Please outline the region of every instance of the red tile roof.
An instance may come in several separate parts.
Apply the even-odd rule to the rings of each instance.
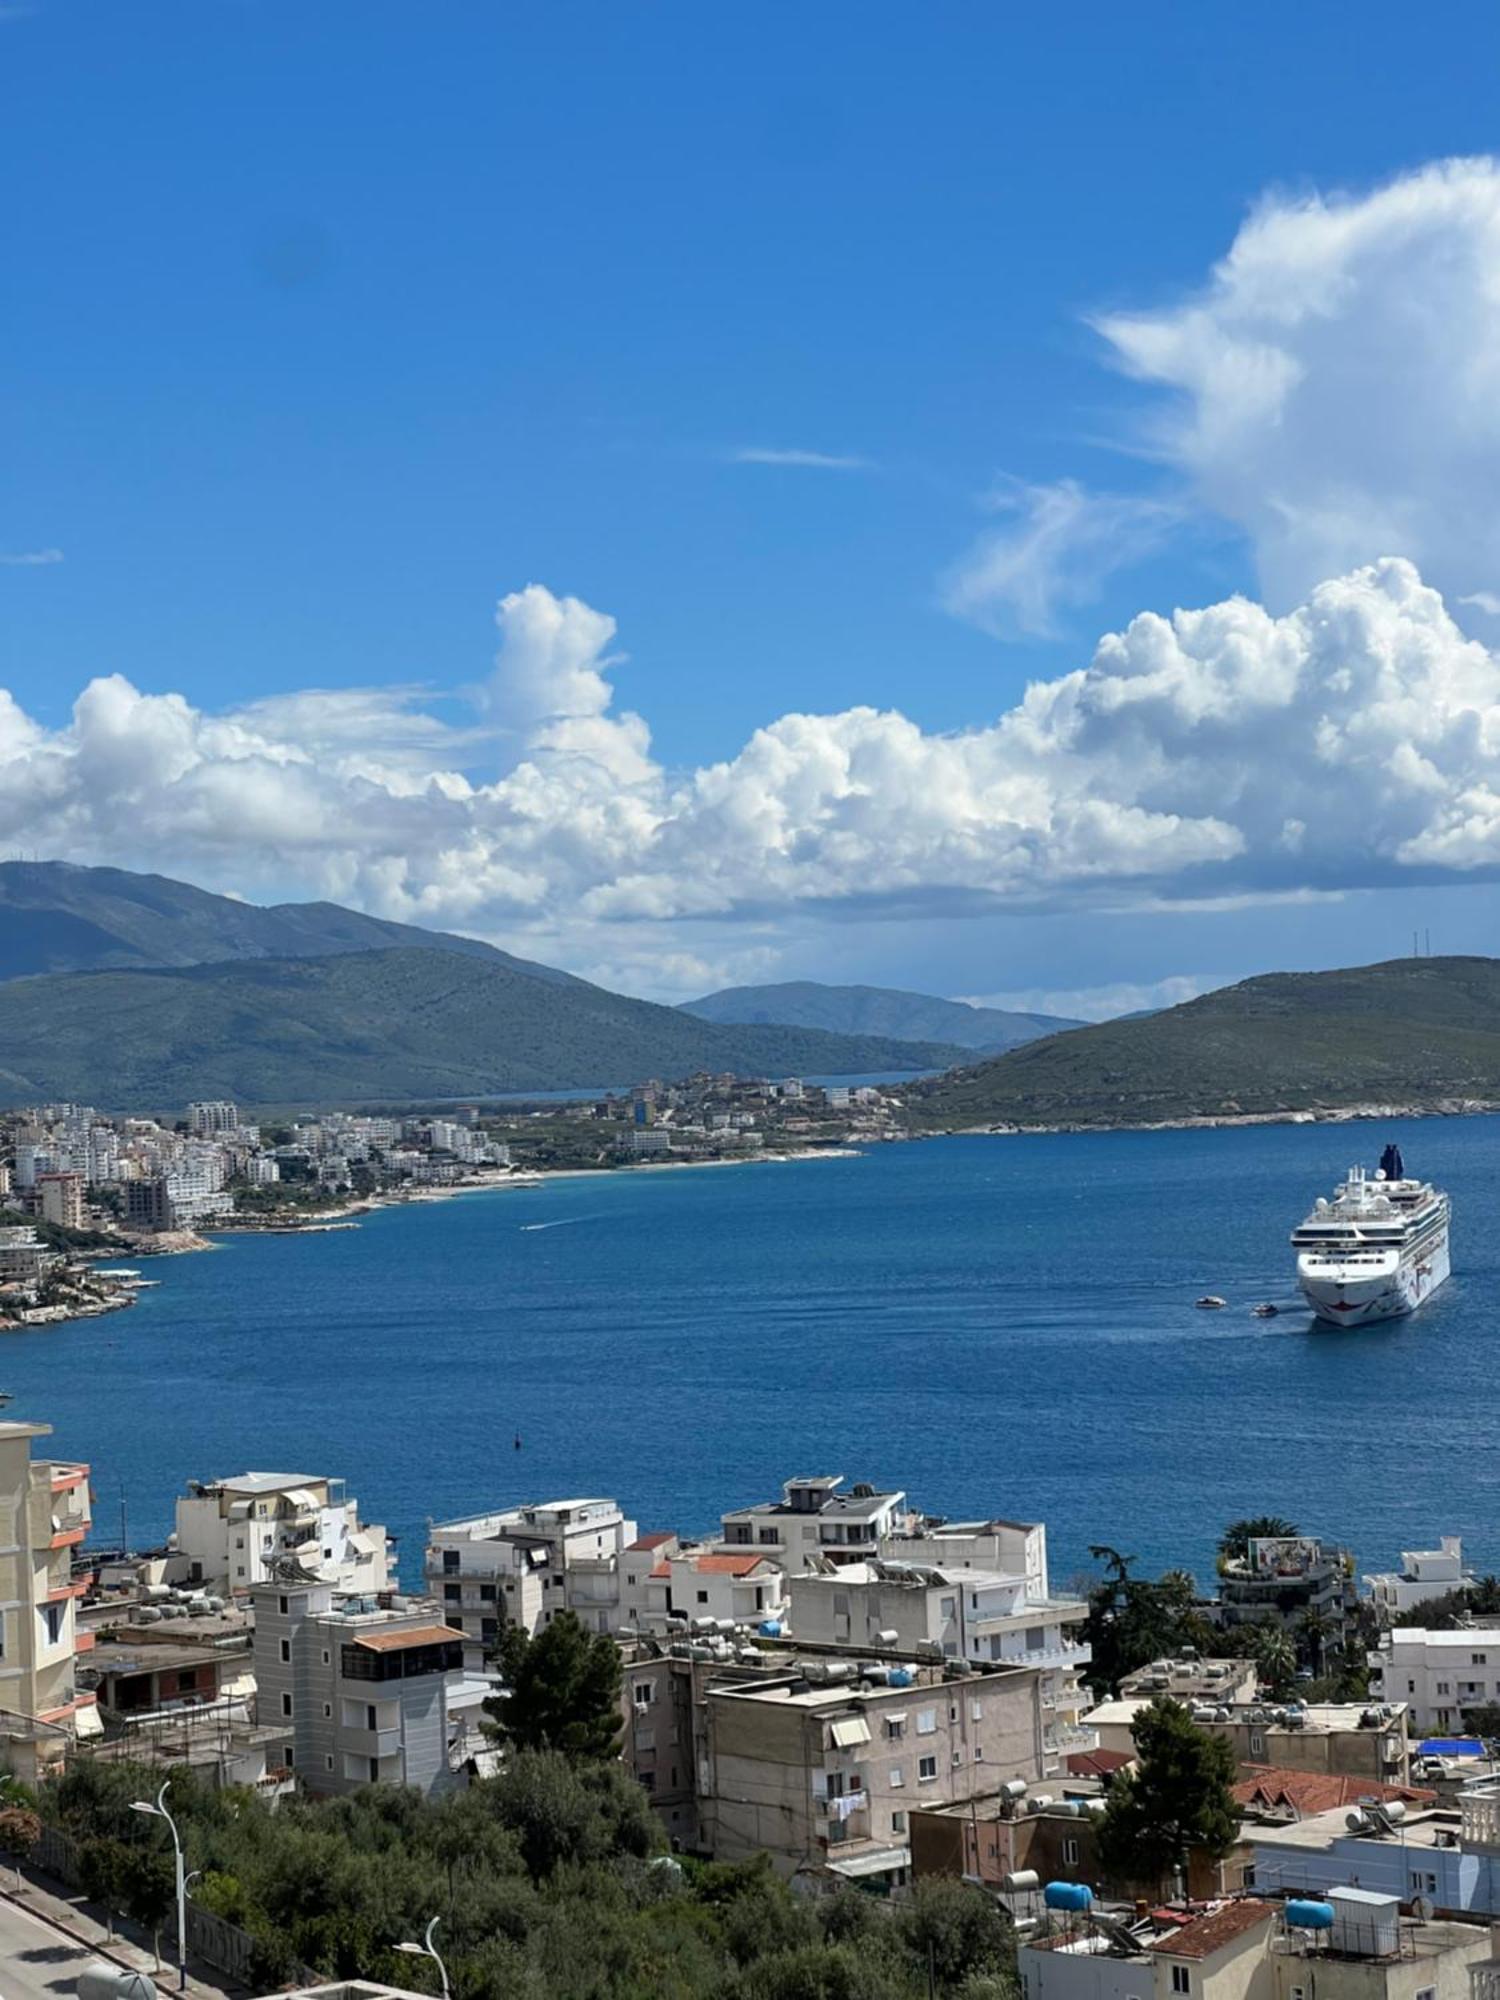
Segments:
[[[766,1558],[758,1554],[740,1555],[709,1555],[689,1556],[684,1558],[698,1573],[743,1576],[751,1574],[766,1562]]]
[[[1173,1957],[1201,1960],[1210,1956],[1261,1923],[1268,1923],[1276,1913],[1272,1904],[1254,1899],[1243,1899],[1225,1904],[1218,1909],[1195,1919],[1169,1936],[1153,1940],[1148,1947],[1151,1951]]]
[[[648,1552],[676,1539],[674,1531],[656,1531],[639,1537],[627,1546],[626,1553],[641,1552]]]
[[[1102,1748],[1091,1751],[1070,1753],[1065,1761],[1068,1775],[1101,1777],[1109,1776],[1133,1764],[1136,1760],[1131,1754]]]
[[[1430,1790],[1389,1784],[1356,1776],[1312,1772],[1283,1767],[1252,1767],[1249,1775],[1231,1788],[1236,1804],[1268,1810],[1285,1810],[1304,1817],[1373,1800],[1377,1802],[1399,1801],[1411,1804],[1428,1804],[1437,1796]]]

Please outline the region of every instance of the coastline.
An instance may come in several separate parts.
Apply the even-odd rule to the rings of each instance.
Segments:
[[[1272,1125],[1341,1124],[1396,1119],[1407,1120],[1482,1116],[1500,1113],[1500,1101],[1463,1099],[1420,1104],[1371,1102],[1341,1107],[1322,1107],[1246,1113],[1192,1114],[1160,1119],[1077,1120],[1030,1124],[996,1121],[964,1126],[955,1125],[927,1130],[909,1130],[907,1137],[920,1140],[960,1136],[1018,1137],[1061,1134],[1082,1135],[1121,1131],[1154,1131],[1232,1129]]]

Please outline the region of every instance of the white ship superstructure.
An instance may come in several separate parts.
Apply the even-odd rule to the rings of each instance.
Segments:
[[[1323,1198],[1290,1238],[1297,1255],[1298,1283],[1318,1319],[1333,1325],[1356,1326],[1408,1315],[1429,1298],[1449,1278],[1449,1197],[1428,1183],[1406,1178],[1399,1148],[1387,1145],[1377,1174],[1369,1177],[1361,1166],[1352,1167],[1330,1201]]]

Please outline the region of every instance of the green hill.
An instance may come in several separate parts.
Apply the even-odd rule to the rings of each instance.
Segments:
[[[479,957],[437,949],[397,950],[17,979],[0,984],[0,1105],[64,1099],[120,1110],[172,1108],[196,1098],[227,1096],[248,1105],[329,1104],[614,1085],[708,1069],[741,1074],[836,1073],[940,1067],[962,1056],[953,1046],[764,1026],[732,1027],[703,1022],[672,1008],[616,995],[578,980],[542,977],[496,956]]]
[[[326,902],[261,907],[162,876],[52,861],[31,863],[0,861],[0,980],[52,972],[190,965],[260,958],[297,958],[402,947],[445,950],[504,964],[554,982],[566,982],[570,975],[508,954],[480,941],[376,918]]]
[[[898,989],[801,981],[726,989],[683,1004],[683,1010],[710,1021],[804,1026],[842,1033],[879,1034],[908,1039],[941,1040],[969,1050],[992,1054],[1081,1024],[1060,1017],[1000,1010]]]
[[[1385,1104],[1438,1108],[1468,1101],[1500,1101],[1500,962],[1492,958],[1402,959],[1338,972],[1265,975],[1147,1017],[1083,1028],[908,1089],[908,1116],[918,1129],[1061,1124],[1110,1125]]]

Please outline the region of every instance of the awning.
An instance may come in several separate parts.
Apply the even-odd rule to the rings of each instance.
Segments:
[[[831,1734],[834,1745],[843,1748],[870,1742],[871,1734],[868,1722],[862,1715],[835,1720],[831,1725]]]
[[[911,1853],[909,1847],[879,1849],[852,1856],[846,1859],[830,1860],[827,1864],[829,1871],[850,1879],[864,1878],[909,1868],[911,1864]]]
[[[76,1711],[73,1721],[75,1735],[80,1738],[88,1738],[101,1737],[104,1733],[104,1723],[97,1706],[91,1704]]]

